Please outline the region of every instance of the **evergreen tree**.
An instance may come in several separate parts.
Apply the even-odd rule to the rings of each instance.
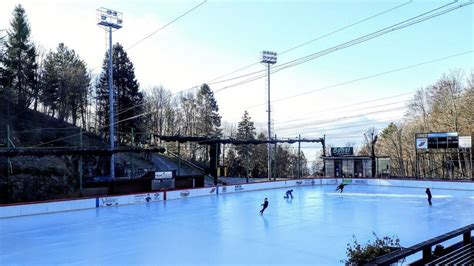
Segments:
[[[220,130],[221,122],[221,117],[218,112],[219,110],[217,102],[211,89],[207,84],[203,84],[200,89],[197,95],[197,105],[199,118],[198,119],[199,123],[198,128],[200,134],[204,136],[213,137],[219,137],[221,134],[221,128]]]
[[[251,159],[252,165],[252,176],[256,178],[258,177],[263,178],[263,177],[267,177],[267,156],[268,152],[267,148],[267,144],[260,144],[258,145],[254,145],[252,151]],[[263,141],[267,139],[264,133],[259,133],[257,137],[258,140]]]
[[[242,140],[255,140],[256,132],[254,124],[251,119],[247,111],[245,111],[241,121],[238,125],[237,134],[237,139]],[[247,169],[246,174],[247,175],[249,174],[248,171],[253,168],[253,164],[251,161],[253,146],[251,145],[240,145],[236,147],[237,153],[241,159],[246,169]]]
[[[142,113],[144,100],[142,92],[139,91],[139,84],[135,77],[133,64],[130,60],[122,45],[118,43],[113,46],[113,81],[115,108],[115,121],[117,123],[117,142],[122,143],[130,141],[130,132],[133,127],[137,132],[141,130],[141,117],[132,118]],[[106,137],[108,135],[109,113],[109,101],[108,76],[107,72],[108,66],[108,52],[106,52],[103,64],[103,70],[100,76],[100,79],[97,85],[97,90],[96,95],[98,103],[98,114],[102,123],[102,131]]]
[[[73,124],[77,124],[78,117],[80,115],[84,126],[84,115],[87,105],[87,98],[90,86],[90,78],[87,72],[86,65],[73,50],[68,49],[63,43],[60,43],[55,52],[49,52],[43,63],[43,69],[41,77],[41,94],[40,99],[44,106],[55,116],[56,111],[59,120],[66,120],[70,118]]]
[[[34,45],[30,39],[30,26],[25,11],[21,5],[17,5],[14,10],[13,17],[10,24],[11,28],[8,30],[5,55],[3,59],[3,63],[5,68],[3,75],[3,86],[6,90],[9,98],[16,103],[26,108],[31,104],[34,92],[37,86],[36,71],[37,67],[36,60],[36,50]]]

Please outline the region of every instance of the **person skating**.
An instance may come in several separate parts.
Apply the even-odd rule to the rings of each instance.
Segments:
[[[432,196],[431,192],[429,188],[426,188],[425,194],[426,193],[428,197],[428,199],[429,205],[432,206],[432,200],[431,202]]]
[[[293,198],[292,191],[293,193],[293,189],[289,190],[288,190],[285,195],[284,198],[289,199],[287,198],[291,198],[289,197]]]
[[[342,193],[344,189],[344,188],[347,184],[342,183],[338,185],[336,189],[337,190],[335,191],[340,190],[340,193]]]
[[[268,207],[269,203],[267,199],[266,197],[263,204],[260,205],[263,206],[262,210],[260,212],[261,215],[263,215],[264,210]]]

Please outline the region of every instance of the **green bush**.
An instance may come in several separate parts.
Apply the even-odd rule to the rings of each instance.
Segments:
[[[345,261],[340,261],[350,265],[362,265],[376,258],[387,254],[393,251],[401,249],[400,242],[399,238],[395,236],[390,237],[386,236],[380,239],[374,232],[373,234],[375,237],[375,241],[371,242],[370,239],[365,245],[361,245],[357,240],[355,236],[353,236],[354,240],[353,244],[347,244],[346,252],[347,258]]]

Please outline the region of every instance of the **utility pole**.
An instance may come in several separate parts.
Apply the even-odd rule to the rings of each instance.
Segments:
[[[274,147],[274,153],[273,164],[274,168],[273,175],[275,181],[277,177],[277,151],[278,151],[277,149],[278,145],[277,147],[277,142],[275,142]],[[277,136],[275,133],[274,140],[277,140]]]
[[[102,7],[102,8],[97,9],[97,24],[102,27],[108,30],[109,34],[109,42],[108,75],[109,99],[109,128],[110,148],[112,151],[115,149],[114,110],[114,101],[113,78],[113,58],[112,35],[113,29],[117,30],[122,28],[122,14],[123,13],[108,9]],[[110,173],[111,179],[115,179],[115,156],[112,152],[110,163]]]
[[[268,116],[268,141],[272,141],[271,140],[271,116],[270,95],[270,67],[277,62],[277,52],[263,51],[262,54],[262,58],[261,63],[263,63],[267,65],[267,73],[268,95],[267,100],[268,104],[267,108]],[[269,142],[267,145],[267,162],[268,176],[268,180],[271,180],[271,147],[271,143]]]
[[[377,141],[378,137],[374,132],[371,132],[371,148],[372,166],[371,168],[372,172],[372,177],[375,177],[376,175],[376,164],[375,149],[375,145]]]
[[[130,178],[133,178],[134,168],[133,157],[133,153],[130,154],[131,160],[131,165],[130,174]],[[134,129],[132,126],[131,131],[131,143],[133,149],[134,147]]]
[[[415,179],[418,179],[419,177],[419,167],[418,156],[418,152],[417,139],[418,135],[419,134],[415,133]]]
[[[299,170],[297,171],[298,175],[297,178],[301,178],[301,167],[302,169],[301,164],[301,135],[299,135],[298,140],[299,140],[298,143],[298,161],[297,159],[298,164],[297,169]]]
[[[324,134],[323,136],[322,147],[323,151],[322,149],[323,165],[323,173],[325,177],[326,175],[326,163],[325,159],[326,155],[326,139]]]
[[[80,155],[79,160],[79,187],[81,196],[82,196],[83,182],[83,155]],[[84,129],[80,128],[80,147],[82,150],[83,146],[83,130]]]

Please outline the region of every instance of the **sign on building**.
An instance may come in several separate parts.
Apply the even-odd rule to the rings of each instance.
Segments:
[[[472,148],[472,137],[470,136],[459,136],[459,148]]]
[[[155,172],[155,179],[169,179],[173,178],[173,172],[171,171],[165,171],[163,172]]]
[[[342,156],[353,155],[353,147],[332,147],[331,150],[331,155],[334,156]]]

